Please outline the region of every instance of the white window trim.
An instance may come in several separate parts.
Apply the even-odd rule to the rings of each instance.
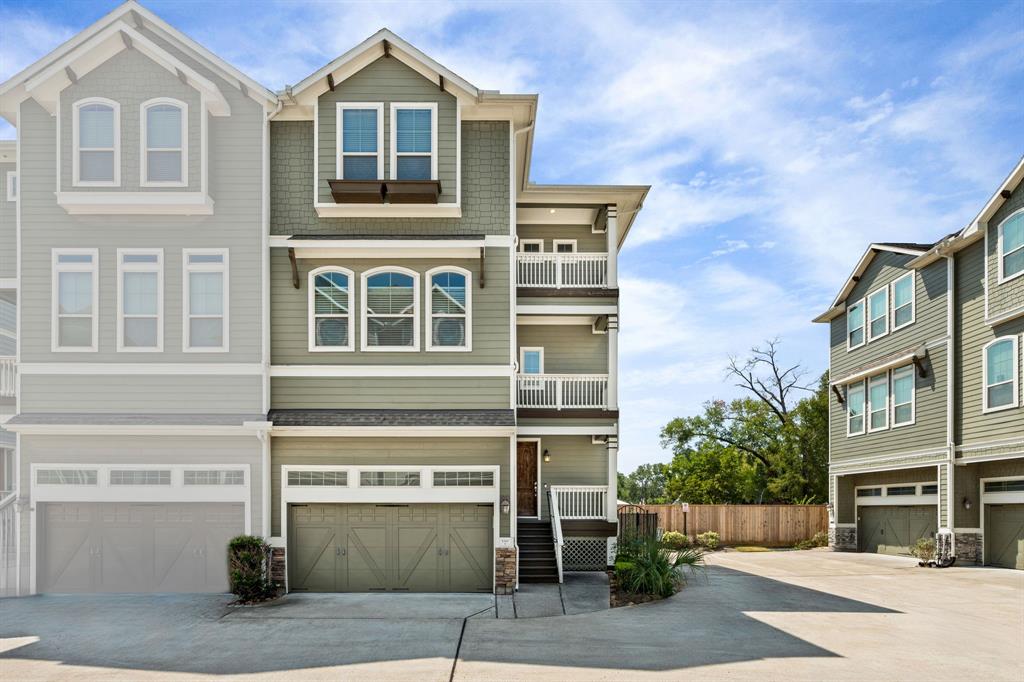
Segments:
[[[916,369],[914,365],[909,365],[890,370],[890,389],[889,393],[890,397],[891,409],[890,419],[891,428],[899,428],[914,425],[916,421]],[[897,405],[895,395],[895,387],[896,375],[899,373],[909,373],[912,381],[912,387],[910,404],[911,410],[911,417],[909,421],[900,423],[896,423],[896,409]]]
[[[360,347],[363,352],[419,352],[420,348],[421,305],[420,300],[420,273],[410,269],[398,266],[380,266],[361,273],[360,330]],[[368,277],[385,272],[396,272],[413,277],[413,344],[409,346],[368,346],[368,326],[367,322],[368,314],[367,306],[368,300]]]
[[[1020,341],[1017,335],[996,337],[982,348],[982,366],[983,374],[982,397],[983,413],[989,413],[1018,408],[1020,404]],[[988,400],[989,390],[987,353],[992,346],[1005,341],[1012,341],[1013,368],[1012,372],[1013,402],[1007,405],[993,407],[989,407]]]
[[[73,105],[72,113],[73,151],[72,158],[73,176],[73,187],[121,187],[121,143],[120,104],[112,100],[98,97],[92,97],[76,101]],[[82,151],[79,147],[79,109],[90,104],[101,104],[113,107],[113,162],[113,181],[81,181],[80,176],[80,152]],[[102,149],[96,147],[97,152]]]
[[[425,349],[430,352],[472,352],[472,325],[473,321],[472,312],[472,273],[467,269],[455,266],[440,266],[428,270],[425,274],[425,298],[426,340]],[[432,276],[445,272],[453,272],[464,276],[466,281],[465,324],[465,342],[463,346],[433,346],[433,320],[435,316],[432,307]],[[436,317],[457,317],[449,314],[440,315]]]
[[[889,506],[934,505],[938,504],[938,493],[925,494],[921,491],[924,485],[936,485],[938,481],[926,481],[921,482],[896,483],[885,485],[878,484],[859,486],[854,487],[854,496],[855,506]],[[915,495],[889,495],[889,488],[907,487],[912,485],[915,489]],[[857,491],[864,489],[879,489],[883,490],[881,496],[857,497]]]
[[[892,309],[889,325],[890,331],[894,332],[912,325],[916,320],[916,281],[914,278],[914,273],[910,272],[894,280],[890,285],[889,301]],[[901,325],[896,326],[895,286],[906,278],[911,278],[911,298],[910,300],[911,314],[910,320]]]
[[[310,271],[308,275],[308,351],[313,352],[350,352],[354,350],[354,341],[355,331],[353,321],[353,310],[355,295],[355,277],[351,270],[338,266],[323,266]],[[315,291],[314,283],[317,276],[327,272],[336,272],[348,276],[348,312],[345,316],[348,320],[348,343],[343,346],[317,346],[316,339]],[[342,317],[333,314],[331,317]]]
[[[8,202],[17,202],[18,200],[19,187],[17,187],[18,174],[17,171],[8,171],[6,174],[6,198]]]
[[[865,298],[861,298],[848,306],[846,309],[845,320],[846,326],[845,330],[847,350],[848,352],[866,345],[868,334],[868,319],[867,307]],[[862,306],[863,311],[862,318],[862,341],[855,345],[850,345],[850,337],[851,333],[850,322],[850,311],[858,306]]]
[[[868,408],[866,380],[862,380],[852,383],[847,386],[846,398],[847,402],[846,417],[847,437],[859,435],[863,435],[866,431],[868,417],[867,406]],[[856,431],[850,431],[851,416],[850,409],[852,402],[850,395],[854,389],[858,387],[861,389],[862,425],[860,429]]]
[[[891,400],[891,387],[889,383],[889,372],[867,378],[866,399],[867,407],[865,424],[868,433],[883,431],[889,429],[889,415]],[[881,384],[885,386],[886,390],[886,394],[885,405],[878,409],[872,404],[871,397],[871,390],[872,384]],[[883,427],[872,428],[871,423],[871,414],[876,411],[881,411],[885,416],[885,423]]]
[[[573,239],[554,239],[553,242],[553,252],[559,253],[558,248],[559,245],[563,245],[567,244],[572,246],[571,253],[577,253],[577,240]]]
[[[539,253],[544,253],[544,239],[519,239],[519,252],[525,253],[525,245],[530,244],[536,244],[540,246]]]
[[[348,109],[371,110],[377,111],[377,151],[375,155],[377,159],[377,179],[384,181],[384,104],[369,102],[338,102],[336,106],[336,152],[335,156],[336,168],[336,178],[344,180],[344,172],[343,155],[358,156],[372,156],[368,153],[344,153],[343,148],[343,110]]]
[[[117,320],[117,351],[131,353],[162,352],[164,345],[164,260],[163,249],[150,249],[118,248],[117,253],[117,298],[116,302]],[[124,345],[124,273],[133,272],[155,273],[157,277],[157,345],[152,347],[128,347]],[[158,258],[156,263],[135,263],[125,264],[123,260],[125,255],[154,255]]]
[[[99,250],[94,248],[72,248],[70,249],[52,249],[51,254],[51,348],[52,352],[98,352],[99,286]],[[92,344],[87,347],[63,347],[59,345],[59,276],[60,272],[89,272],[92,277]],[[62,255],[89,255],[93,258],[90,263],[71,263],[59,264],[57,258]]]
[[[884,286],[868,294],[865,298],[865,331],[868,341],[873,341],[881,338],[885,336],[889,333],[890,301],[889,290],[889,286]],[[871,302],[872,298],[880,294],[884,296],[884,302],[881,316],[873,318],[871,316]],[[872,320],[883,320],[885,325],[884,330],[879,334],[875,336],[872,332]]]
[[[999,224],[997,231],[998,236],[997,241],[998,279],[999,284],[1011,281],[1019,277],[1024,276],[1024,270],[1009,276],[1004,276],[1004,262],[1006,254],[1003,253],[1003,240],[1004,228],[1007,223],[1019,215],[1024,213],[1024,208],[1020,208],[1009,215]],[[1024,250],[1024,246],[1014,251]]]
[[[182,250],[182,332],[183,336],[182,347],[184,353],[224,353],[229,352],[230,330],[229,319],[230,285],[229,250],[220,248],[195,248]],[[189,274],[194,271],[223,272],[222,292],[223,296],[222,312],[223,326],[222,347],[194,347],[189,346],[190,316],[190,279]],[[223,263],[188,264],[190,255],[223,255]]]
[[[188,104],[177,99],[163,97],[147,100],[140,105],[140,187],[187,187],[189,183],[188,170]],[[179,150],[181,154],[181,181],[148,181],[148,154],[149,150],[147,136],[147,108],[158,105],[172,105],[181,109],[181,146]],[[169,148],[155,148],[154,151],[175,151]]]
[[[540,357],[540,372],[537,376],[543,375],[545,372],[545,368],[544,347],[530,347],[525,346],[520,347],[519,360],[519,373],[526,375],[524,358],[526,352],[537,351]]]
[[[404,109],[427,109],[432,112],[431,121],[431,180],[438,180],[438,151],[437,147],[438,131],[438,121],[437,114],[438,106],[436,102],[391,102],[390,107],[390,161],[389,178],[397,181],[397,159],[399,155],[397,151],[397,111]],[[424,156],[418,154],[406,154],[412,156]]]

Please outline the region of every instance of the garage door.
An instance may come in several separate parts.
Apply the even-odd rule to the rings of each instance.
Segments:
[[[922,505],[920,506],[858,506],[858,539],[859,551],[875,553],[909,555],[911,548],[918,539],[934,537],[937,530],[936,506]]]
[[[38,591],[43,592],[111,592],[134,593],[163,592],[226,592],[228,588],[226,550],[228,540],[244,531],[244,509],[242,504],[204,503],[158,504],[114,503],[48,503],[43,506],[39,545]]]
[[[985,564],[1024,570],[1024,504],[985,504],[985,525],[984,532],[985,554]]]
[[[375,505],[342,504],[290,505],[288,562],[289,568],[289,590],[296,591],[344,592],[377,591],[444,592],[488,592],[492,591],[493,531],[493,506],[472,504]]]

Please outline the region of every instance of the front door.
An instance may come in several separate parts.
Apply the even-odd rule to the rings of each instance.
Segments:
[[[518,442],[517,447],[517,516],[537,516],[537,452],[538,444],[534,442]]]

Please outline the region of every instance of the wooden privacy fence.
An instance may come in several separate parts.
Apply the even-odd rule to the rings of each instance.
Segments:
[[[647,511],[658,514],[658,526],[661,530],[685,532],[692,537],[699,533],[714,531],[718,533],[722,544],[731,545],[791,546],[800,541],[810,538],[820,531],[827,531],[828,523],[827,505],[689,505],[689,512],[684,513],[681,505],[674,504],[638,505]]]

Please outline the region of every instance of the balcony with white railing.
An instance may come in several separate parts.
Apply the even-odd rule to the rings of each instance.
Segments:
[[[552,497],[557,503],[561,520],[604,520],[608,512],[608,486],[580,485],[551,485],[550,490]]]
[[[602,289],[608,287],[608,253],[517,253],[517,286],[525,288],[579,288]]]
[[[0,398],[13,398],[15,395],[16,365],[14,357],[0,357]]]
[[[517,378],[517,406],[521,408],[544,409],[608,409],[608,375],[560,374],[519,374]]]

